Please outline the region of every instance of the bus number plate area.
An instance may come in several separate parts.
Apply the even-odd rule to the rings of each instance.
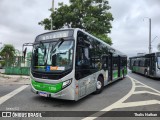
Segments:
[[[39,95],[44,97],[48,97],[48,94],[44,92],[39,92]]]

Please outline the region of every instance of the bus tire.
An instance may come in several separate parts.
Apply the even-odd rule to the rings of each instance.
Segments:
[[[147,78],[148,76],[148,72],[149,71],[145,70],[144,74]]]
[[[94,93],[98,94],[102,92],[104,86],[104,82],[103,77],[99,76],[97,80],[96,88],[96,92]]]

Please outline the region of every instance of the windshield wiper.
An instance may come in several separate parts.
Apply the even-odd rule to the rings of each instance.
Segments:
[[[58,45],[58,49],[61,44],[64,42],[64,39],[63,38],[60,38],[54,46],[53,45],[51,50],[52,53],[56,47]],[[59,43],[60,43],[60,44]],[[58,44],[59,44],[59,45]]]
[[[48,53],[51,52],[50,53],[50,60],[51,58],[51,53],[55,51],[56,53],[56,49],[58,49],[56,48],[58,44],[58,47],[64,42],[64,39],[62,38],[60,38],[55,45],[52,45],[52,47],[50,51],[49,51],[50,46],[48,49]],[[45,61],[45,67],[47,64],[48,58],[48,54],[47,55],[47,57]],[[50,42],[49,47],[51,44]]]

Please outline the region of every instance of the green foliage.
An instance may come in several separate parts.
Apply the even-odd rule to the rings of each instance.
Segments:
[[[111,39],[106,35],[112,31],[110,30],[112,27],[110,22],[114,20],[113,19],[112,15],[109,11],[110,7],[111,8],[108,4],[109,4],[107,0],[70,0],[70,5],[64,5],[63,3],[59,3],[59,8],[54,11],[51,15],[52,19],[53,27],[54,30],[59,29],[65,26],[69,27],[70,28],[80,28],[90,33],[103,40],[109,44],[112,44]],[[51,19],[49,18],[47,18],[42,21],[38,23],[43,26],[44,26],[44,29],[49,30],[51,29]],[[51,8],[50,11],[52,11]]]
[[[5,66],[5,62],[6,61],[2,60],[0,62],[0,67],[4,67]]]
[[[0,55],[4,61],[3,65],[4,64],[7,66],[9,66],[13,64],[14,60],[15,50],[14,46],[9,44],[5,44],[2,48],[1,53],[0,51]]]

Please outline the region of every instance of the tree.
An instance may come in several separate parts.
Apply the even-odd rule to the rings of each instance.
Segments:
[[[13,64],[14,60],[15,50],[14,46],[9,44],[5,44],[2,48],[1,52],[0,53],[1,56],[4,61],[5,61],[5,65],[9,66]]]
[[[110,7],[108,1],[106,0],[70,0],[70,5],[64,5],[63,3],[59,3],[59,8],[57,9],[53,12],[52,13],[50,17],[52,18],[53,28],[54,30],[62,28],[65,26],[69,27],[70,28],[80,28],[90,33],[103,40],[109,44],[111,45],[112,43],[111,38],[110,38],[106,35],[112,31],[110,29],[112,28],[111,23],[113,20],[112,14],[109,11]],[[42,21],[38,24],[44,26],[44,29],[49,30],[51,29],[51,19],[49,18],[47,18]]]

